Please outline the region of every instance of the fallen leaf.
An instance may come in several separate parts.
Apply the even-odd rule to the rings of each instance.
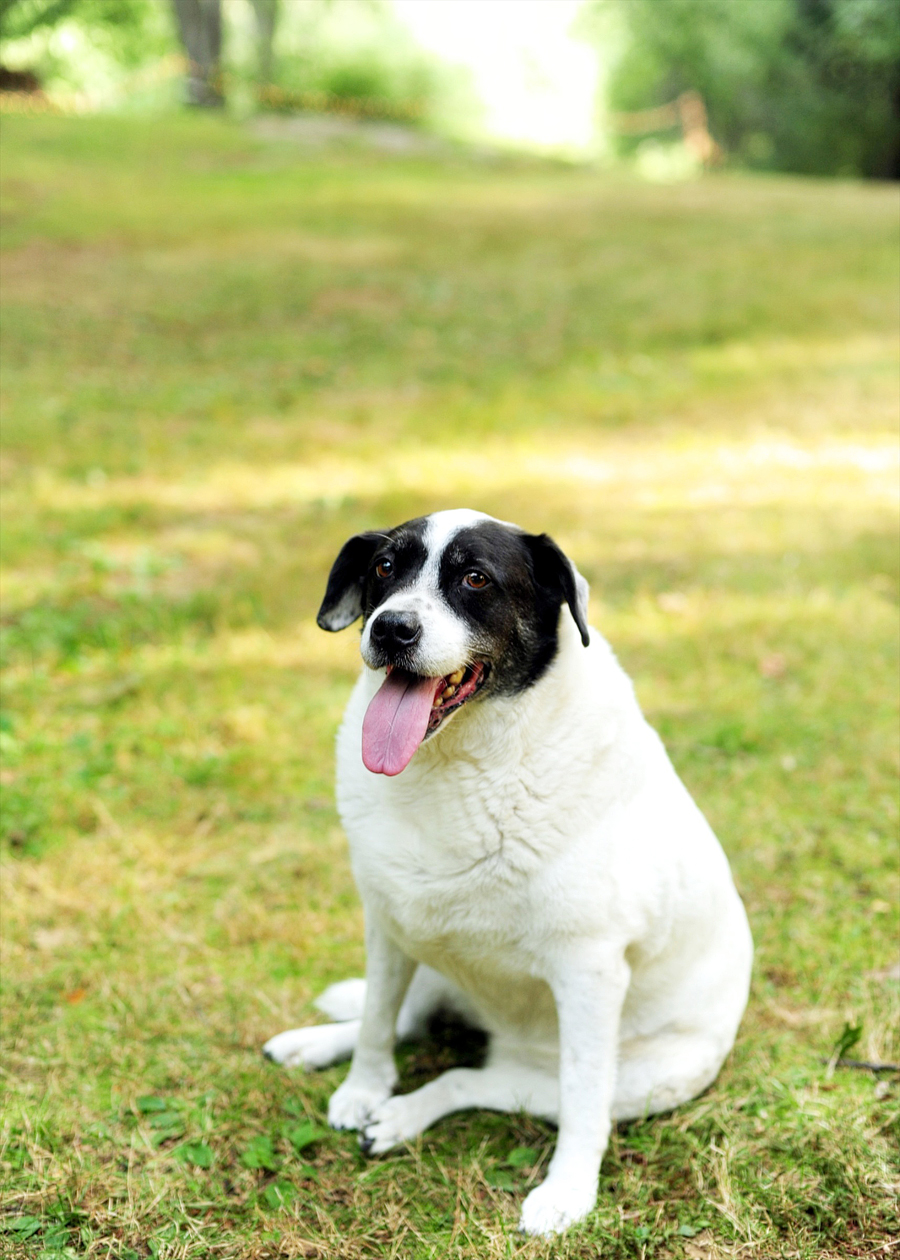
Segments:
[[[774,678],[780,677],[785,674],[787,667],[787,660],[784,654],[776,652],[768,655],[760,659],[759,664],[759,672],[763,677]]]

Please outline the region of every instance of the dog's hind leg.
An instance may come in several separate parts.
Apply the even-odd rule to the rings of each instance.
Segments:
[[[313,1003],[335,1023],[288,1030],[273,1037],[263,1045],[264,1056],[285,1067],[300,1067],[310,1070],[321,1069],[350,1058],[357,1044],[366,991],[366,980],[353,978],[330,985]],[[424,1035],[430,1017],[440,1010],[458,1015],[474,1026],[478,1026],[477,1014],[460,991],[436,971],[424,966],[418,966],[397,1017],[396,1034],[398,1040],[414,1040]]]
[[[263,1047],[263,1055],[284,1067],[302,1067],[308,1070],[322,1069],[350,1058],[358,1040],[361,1019],[350,1019],[341,1022],[300,1028],[285,1031],[270,1038]]]
[[[474,1027],[478,1027],[480,1022],[476,1011],[462,992],[441,974],[424,965],[418,965],[398,1015],[396,1033],[398,1040],[417,1039],[424,1035],[430,1018],[438,1012],[456,1015]],[[312,1004],[337,1023],[362,1018],[366,989],[366,979],[353,978],[330,985]]]
[[[439,1012],[456,1015],[474,1027],[480,1026],[478,1014],[462,992],[441,974],[424,965],[418,965],[398,1015],[396,1033],[398,1040],[416,1039],[424,1035],[430,1018]],[[338,1023],[362,1018],[367,983],[364,978],[352,978],[330,985],[312,1004]]]
[[[465,1017],[468,1013],[464,995],[439,973],[421,964],[416,970],[398,1017],[398,1037],[407,1035],[439,1010],[452,1012]],[[351,978],[331,985],[313,1001],[313,1005],[338,1023],[362,1017],[366,991],[366,980],[362,978]]]
[[[301,1067],[307,1070],[322,1069],[350,1058],[357,1044],[367,982],[361,978],[354,978],[332,984],[314,1001],[314,1005],[336,1022],[328,1024],[288,1030],[269,1039],[263,1047],[263,1055],[284,1067]]]
[[[551,1120],[557,1120],[559,1105],[558,1079],[550,1071],[511,1060],[499,1060],[479,1069],[463,1068],[452,1069],[410,1094],[393,1096],[377,1107],[361,1132],[360,1144],[367,1153],[378,1154],[413,1138],[443,1117],[457,1111],[477,1108],[507,1112],[523,1111]]]
[[[365,1000],[366,982],[364,978],[357,977],[334,983],[325,990],[313,1001],[313,1005],[336,1022],[342,1022],[361,1019]]]
[[[613,1119],[619,1121],[638,1118],[673,1108],[697,1096],[715,1080],[730,1046],[728,1035],[713,1036],[708,1032],[659,1033],[655,1036],[628,1038],[621,1043],[615,1092],[611,1110]]]

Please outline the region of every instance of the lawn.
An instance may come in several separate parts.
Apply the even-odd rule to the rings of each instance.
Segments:
[[[864,1257],[898,1248],[897,1077],[827,1063],[840,1039],[858,1060],[897,1062],[897,653],[898,188],[721,174],[666,187],[560,165],[322,147],[260,137],[222,119],[4,117],[3,390],[3,1109],[0,1124],[0,1254],[128,1258],[573,1258]],[[333,736],[357,667],[356,632],[325,636],[313,624],[329,564],[350,533],[465,504],[552,534],[592,582],[592,620],[612,642],[682,775],[723,841],[757,941],[752,999],[735,1049],[714,1087],[677,1113],[619,1127],[606,1154],[595,1215],[558,1242],[525,1241],[514,1232],[519,1203],[553,1151],[553,1130],[526,1117],[465,1113],[444,1121],[407,1150],[366,1162],[352,1136],[323,1130],[326,1102],[346,1068],[303,1077],[265,1063],[258,1048],[274,1032],[317,1018],[309,1002],[330,981],[363,972],[361,917],[331,792]],[[458,1032],[401,1052],[404,1089],[479,1048]]]

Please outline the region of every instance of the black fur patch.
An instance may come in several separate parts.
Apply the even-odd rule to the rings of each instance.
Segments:
[[[473,627],[476,655],[482,655],[492,664],[490,690],[497,694],[515,694],[534,684],[544,673],[558,651],[558,622],[563,601],[568,603],[584,640],[588,643],[588,632],[578,605],[574,573],[568,559],[547,535],[529,535],[494,521],[485,521],[462,529],[451,538],[440,561],[440,589],[449,606]],[[481,589],[470,589],[462,580],[473,569],[489,578],[489,584]]]
[[[346,628],[363,614],[363,590],[369,565],[376,549],[385,536],[379,532],[368,532],[351,537],[343,546],[330,571],[325,594],[317,616],[317,624],[323,629],[334,632]]]
[[[382,544],[373,555],[365,581],[364,615],[367,622],[379,605],[389,597],[414,584],[419,576],[427,558],[427,548],[424,540],[427,529],[427,517],[413,519],[389,531],[382,539]],[[384,560],[389,561],[393,570],[389,577],[379,577],[376,570],[379,563]]]
[[[424,539],[428,518],[417,518],[390,530],[367,532],[354,536],[345,543],[331,569],[324,598],[317,616],[317,624],[325,630],[334,631],[344,629],[364,614],[366,621],[377,606],[391,594],[415,581],[427,557]],[[389,560],[394,568],[391,578],[378,578],[375,566],[383,559]]]

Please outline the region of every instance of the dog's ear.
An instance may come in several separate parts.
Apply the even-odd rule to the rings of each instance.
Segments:
[[[524,540],[531,553],[535,580],[538,586],[550,592],[560,600],[565,600],[578,629],[584,646],[588,646],[590,642],[587,615],[589,589],[587,582],[560,548],[548,535],[524,535]]]
[[[317,623],[322,629],[333,632],[339,631],[349,626],[361,616],[363,611],[363,591],[368,567],[377,548],[385,539],[385,533],[367,532],[351,537],[343,546],[331,569],[324,598],[317,616]]]

